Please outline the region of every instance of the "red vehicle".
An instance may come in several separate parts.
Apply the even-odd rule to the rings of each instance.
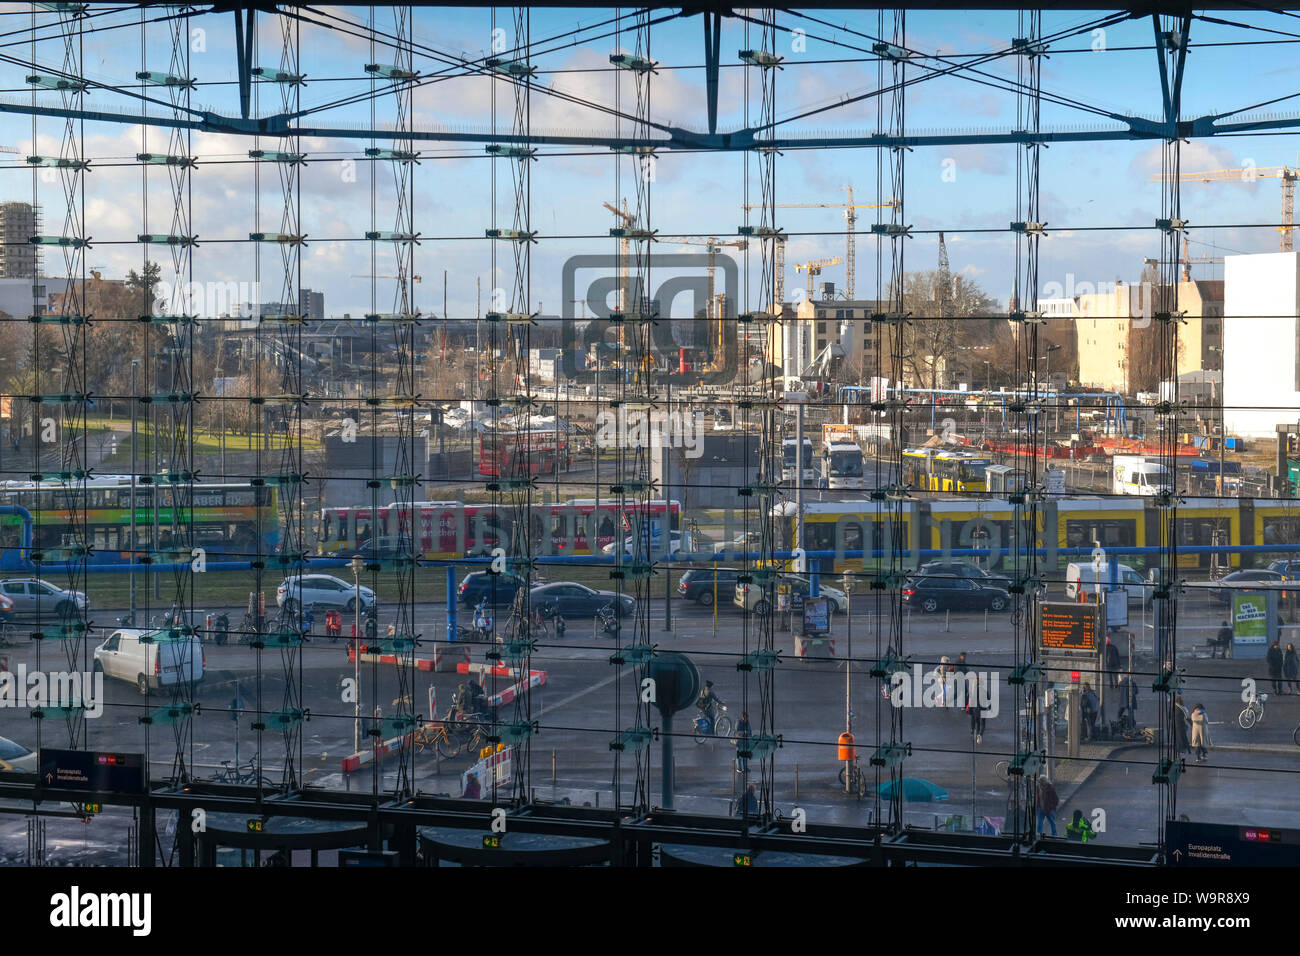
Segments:
[[[568,468],[568,449],[567,436],[558,430],[548,431],[487,431],[480,435],[479,469],[480,475],[495,477],[524,477],[555,473]]]

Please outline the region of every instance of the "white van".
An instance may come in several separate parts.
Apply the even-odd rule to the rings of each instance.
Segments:
[[[94,651],[94,670],[110,678],[134,683],[142,695],[181,683],[200,684],[205,672],[205,653],[198,635],[181,635],[173,637],[167,630],[122,628],[115,631]]]
[[[1071,563],[1067,565],[1065,595],[1068,601],[1078,601],[1080,589],[1087,594],[1089,601],[1095,601],[1097,592],[1106,589],[1110,582],[1109,564],[1083,563]],[[1129,565],[1118,563],[1116,587],[1125,591],[1129,602],[1148,600],[1154,587]]]
[[[1127,456],[1115,455],[1113,459],[1113,493],[1124,495],[1154,495],[1171,490],[1168,470],[1163,464],[1149,460],[1141,456]]]

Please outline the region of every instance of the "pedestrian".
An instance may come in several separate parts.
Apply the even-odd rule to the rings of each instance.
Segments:
[[[1266,655],[1266,662],[1269,674],[1273,684],[1273,689],[1276,694],[1284,694],[1282,679],[1284,656],[1279,644],[1278,640],[1274,640]]]
[[[949,684],[947,678],[952,665],[949,656],[943,656],[933,672],[934,679],[938,685],[940,695],[939,706],[947,708],[952,706],[955,701],[949,700]]]
[[[1286,681],[1287,693],[1300,693],[1300,656],[1298,656],[1293,643],[1288,643],[1284,656],[1283,667],[1283,673]]]
[[[1091,826],[1090,822],[1084,817],[1082,810],[1075,809],[1071,822],[1066,829],[1067,839],[1086,843],[1090,840],[1096,838],[1096,833]]]
[[[1120,665],[1120,654],[1117,646],[1107,635],[1103,649],[1103,660],[1109,687],[1113,689],[1117,687]]]
[[[1221,622],[1221,626],[1213,643],[1211,657],[1220,656],[1227,660],[1233,639],[1233,632],[1227,621],[1225,620]]]
[[[965,674],[968,669],[968,665],[966,652],[964,651],[959,653],[954,669],[959,676]]]
[[[1098,700],[1088,681],[1082,681],[1080,702],[1083,734],[1083,739],[1090,740],[1096,736],[1096,722],[1098,711]]]
[[[748,740],[752,733],[748,712],[744,710],[736,727],[738,757],[736,759],[737,771],[743,774],[748,772],[750,758],[738,755],[740,750],[748,751]]]
[[[1192,729],[1190,743],[1196,751],[1196,762],[1202,762],[1207,758],[1209,742],[1208,718],[1203,705],[1198,703],[1193,710],[1190,717]]]
[[[462,798],[464,799],[477,800],[481,799],[481,786],[475,773],[469,773],[467,779]]]
[[[968,682],[968,694],[966,710],[970,718],[972,735],[976,746],[982,742],[982,732],[984,725],[984,718],[979,699],[978,684],[978,675],[973,675]]]
[[[1055,821],[1055,813],[1059,805],[1059,797],[1054,786],[1046,776],[1038,776],[1038,801],[1036,830],[1040,833],[1044,832],[1044,820],[1049,824],[1053,838],[1057,836],[1057,829]]]
[[[1185,706],[1181,695],[1176,695],[1174,702],[1173,720],[1176,751],[1180,755],[1187,753],[1190,749],[1189,738],[1189,731],[1190,717]]]
[[[758,814],[758,803],[756,794],[755,785],[751,783],[747,787],[740,804],[737,815],[741,817],[754,816]]]

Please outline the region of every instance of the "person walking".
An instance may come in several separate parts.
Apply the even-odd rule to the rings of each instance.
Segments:
[[[1036,829],[1039,834],[1044,832],[1044,820],[1049,824],[1053,838],[1057,836],[1057,829],[1055,821],[1055,813],[1059,806],[1059,797],[1053,784],[1044,776],[1038,776],[1038,798],[1037,821]]]
[[[977,675],[973,675],[968,682],[968,698],[966,710],[970,718],[972,735],[976,745],[982,743],[982,731],[984,727],[984,718],[979,696]]]
[[[1189,739],[1189,733],[1190,717],[1182,699],[1181,695],[1176,695],[1174,702],[1174,733],[1176,750],[1179,755],[1185,754],[1190,750]]]
[[[933,672],[934,678],[939,687],[940,697],[940,706],[946,708],[953,706],[955,702],[949,698],[949,688],[948,675],[952,668],[949,656],[943,656]]]
[[[751,783],[748,786],[739,806],[737,815],[741,817],[756,816],[759,811],[755,785]]]
[[[1202,762],[1207,758],[1209,742],[1208,717],[1203,705],[1198,703],[1193,710],[1190,717],[1192,729],[1191,734],[1191,744],[1196,752],[1196,762]]]
[[[737,747],[738,751],[743,750],[748,751],[748,741],[752,733],[751,725],[747,711],[741,713],[740,719],[736,727]],[[748,772],[750,758],[737,755],[736,761],[737,771],[743,774]]]
[[[1284,694],[1282,679],[1284,656],[1279,644],[1278,640],[1274,640],[1267,652],[1266,661],[1269,674],[1273,684],[1273,689],[1276,694]]]
[[[1109,687],[1115,689],[1118,684],[1118,679],[1121,662],[1120,653],[1116,645],[1109,636],[1105,638],[1104,653],[1104,662]]]
[[[1288,643],[1284,656],[1283,665],[1283,673],[1286,683],[1286,693],[1300,693],[1300,660],[1293,643]]]

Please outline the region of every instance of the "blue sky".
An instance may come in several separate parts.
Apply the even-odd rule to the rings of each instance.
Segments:
[[[1137,279],[1143,257],[1160,254],[1152,224],[1160,209],[1160,147],[1157,143],[1058,144],[1042,153],[1041,202],[1050,237],[1043,243],[1039,285]],[[919,233],[907,243],[906,268],[933,268],[939,227],[946,230],[951,261],[1004,303],[1012,285],[1014,242],[1006,227],[1017,215],[1017,146],[916,149],[907,155],[906,219]],[[452,317],[474,316],[477,287],[508,286],[513,259],[503,245],[493,273],[490,243],[480,238],[492,220],[492,165],[479,145],[428,144],[415,176],[416,229],[428,238],[416,252],[417,304],[441,315],[444,269]],[[324,290],[330,314],[368,312],[370,260],[370,173],[363,162],[350,182],[347,161],[360,157],[365,141],[314,139],[303,143],[311,161],[303,173],[303,285]],[[616,170],[621,162],[623,196],[631,193],[632,164],[601,149],[545,148],[532,168],[532,226],[542,239],[533,252],[531,304],[553,314],[561,309],[560,272],[565,257],[581,253],[615,253],[615,241],[604,237],[614,222],[600,204],[617,199]],[[256,249],[240,240],[256,229],[279,231],[280,189],[274,168],[262,169],[260,222],[248,138],[195,133],[192,149],[200,164],[193,177],[194,279],[220,282],[252,280]],[[1043,90],[1117,113],[1158,114],[1161,97],[1148,17],[1057,43],[1043,69]],[[1246,106],[1300,92],[1292,42],[1216,47],[1197,44],[1296,38],[1194,21],[1185,90],[1185,116]],[[779,13],[778,24],[808,31],[801,50],[783,30],[776,46],[787,62],[777,78],[777,116],[784,117],[876,88],[875,62],[821,62],[861,58],[877,28],[875,13],[813,14],[846,30]],[[735,236],[745,202],[759,201],[753,156],[664,153],[656,163],[650,219],[659,233]],[[98,242],[87,262],[113,276],[140,265],[144,186],[131,158],[144,147],[139,125],[86,124],[86,154],[97,168],[86,177],[87,231]],[[1276,251],[1277,231],[1247,224],[1278,221],[1280,187],[1275,180],[1186,185],[1182,213],[1192,224],[1193,256]],[[650,54],[661,66],[651,83],[651,115],[656,120],[699,129],[705,125],[701,20],[694,16],[653,27]],[[907,128],[963,131],[1016,127],[1016,96],[957,75],[919,83],[907,93]],[[858,202],[874,202],[879,155],[862,150],[789,151],[777,161],[777,202],[838,202],[852,183]],[[509,129],[514,101],[508,85],[475,75],[427,84],[415,96],[416,127],[492,128],[495,84],[497,129]],[[361,69],[372,55],[365,39],[304,24],[301,35],[304,108],[370,89]],[[542,86],[612,105],[616,95],[607,55],[634,43],[631,32],[574,43],[566,36],[532,58]],[[1015,13],[909,14],[907,46],[927,56],[975,55],[1000,49],[1021,32]],[[224,14],[193,18],[191,73],[202,83],[193,103],[223,114],[238,112],[232,16]],[[1183,146],[1183,170],[1300,164],[1300,146],[1290,134],[1195,141]],[[489,9],[415,10],[415,40],[445,54],[484,57],[493,41]],[[142,60],[139,15],[124,12],[93,21],[130,26],[86,36],[85,73],[96,82],[130,83]],[[737,50],[759,44],[757,30],[730,19],[724,25],[720,130],[757,120],[756,70],[737,67]],[[778,222],[789,232],[787,290],[804,284],[792,265],[810,258],[844,254],[843,219],[835,209],[779,210]],[[607,115],[535,91],[534,130],[609,132]],[[875,98],[789,124],[796,130],[838,132],[875,129]],[[540,11],[531,16],[534,41],[607,20],[613,11]],[[171,231],[166,174],[149,173],[149,230]],[[876,241],[858,237],[858,294],[867,298],[876,292]],[[31,119],[0,112],[0,143],[31,152]],[[1104,116],[1044,103],[1042,126],[1105,125]],[[311,121],[323,126],[367,126],[368,104],[315,112]],[[31,199],[33,178],[22,163],[5,162],[3,199]],[[257,64],[279,66],[280,26],[262,16]],[[22,63],[2,65],[4,102],[30,102]],[[1300,36],[1300,19],[1253,12],[1228,18]],[[377,228],[392,228],[392,175],[377,169]],[[497,161],[498,225],[511,226],[512,194],[508,164]],[[148,68],[168,70],[165,26],[146,27]],[[279,252],[262,250],[263,298],[279,298]],[[60,232],[61,198],[57,183],[41,183],[48,232]],[[37,122],[37,152],[57,153],[62,121]],[[1045,15],[1045,33],[1090,22],[1100,14],[1070,12]],[[7,36],[31,24],[24,7],[0,5],[0,27]],[[46,69],[62,65],[62,43],[51,38],[37,44],[35,61]],[[87,95],[87,105],[130,111],[133,101],[100,89]],[[324,9],[355,33],[367,8]],[[993,78],[1015,78],[1016,60],[1008,56],[981,67]],[[33,51],[24,41],[0,51],[25,62]],[[262,112],[278,109],[278,91],[260,90]],[[167,149],[164,131],[147,132],[147,149]],[[513,23],[504,9],[497,22],[513,46]],[[392,119],[391,94],[377,105],[380,122]],[[757,285],[758,255],[749,253],[749,289]],[[391,283],[382,281],[377,307],[389,309]],[[843,266],[828,268],[822,277],[843,286]],[[443,66],[419,56],[415,66],[427,74]],[[1219,277],[1222,267],[1198,266],[1196,276]],[[622,75],[622,104],[631,103],[631,80]],[[391,29],[391,8],[382,7],[378,26]],[[862,210],[858,231],[867,232],[873,211]],[[665,240],[659,252],[693,251]],[[392,272],[382,250],[374,272]]]

